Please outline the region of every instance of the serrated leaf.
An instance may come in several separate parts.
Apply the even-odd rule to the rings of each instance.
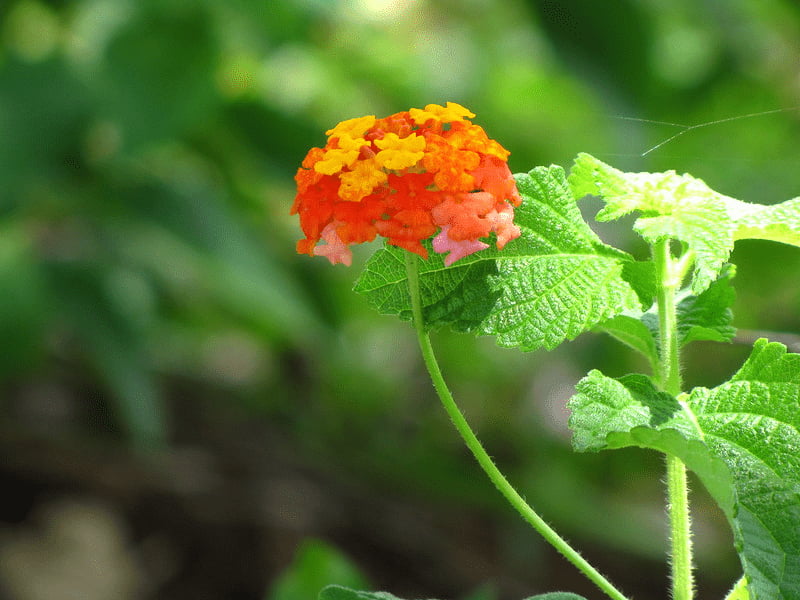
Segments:
[[[735,240],[750,239],[759,239],[780,242],[800,247],[800,198],[795,198],[779,204],[766,206],[747,203],[736,200],[729,199],[728,209],[734,220],[736,227],[734,235]]]
[[[598,196],[606,201],[606,205],[595,218],[599,221],[606,221],[615,220],[641,208],[642,198],[638,190],[634,188],[622,172],[586,153],[580,153],[575,160],[569,175],[568,182],[576,199],[589,195]]]
[[[380,592],[360,591],[337,585],[330,585],[322,589],[318,596],[318,600],[402,600],[389,592]]]
[[[547,593],[528,598],[527,600],[587,600],[583,597],[573,593],[563,592],[550,592],[552,593]]]
[[[653,304],[658,290],[655,266],[654,261],[627,261],[623,266],[622,278],[629,283],[639,298],[643,310],[647,310]]]
[[[596,330],[610,335],[630,348],[638,352],[647,359],[653,372],[656,372],[658,361],[658,349],[655,336],[652,331],[641,319],[641,313],[636,313],[632,315],[622,314],[602,323]]]
[[[529,350],[545,347],[549,349],[638,304],[635,292],[622,277],[623,266],[632,261],[628,255],[604,244],[584,221],[567,184],[563,169],[553,166],[536,168],[529,173],[515,176],[524,202],[516,211],[515,221],[521,230],[521,236],[508,244],[502,252],[492,248],[476,253],[448,267],[444,266],[442,257],[433,253],[427,261],[418,260],[425,326],[429,328],[450,325],[459,330],[497,336],[498,345]],[[403,250],[386,246],[369,260],[355,287],[379,312],[411,318]]]
[[[538,167],[529,172],[515,175],[517,187],[525,202],[516,210],[515,222],[526,229],[523,233],[522,240],[514,240],[517,244],[523,241],[529,254],[556,254],[565,252],[586,253],[593,252],[618,258],[628,258],[626,254],[614,248],[604,245],[597,235],[583,219],[565,175],[564,169],[558,166]]]
[[[637,446],[669,452],[681,458],[700,478],[726,514],[733,529],[753,600],[794,600],[800,597],[800,453],[800,355],[788,354],[784,345],[759,340],[748,360],[731,380],[713,389],[697,388],[679,400],[659,392],[644,376],[628,376],[615,381],[595,371],[579,383],[578,392],[570,401],[573,442],[578,451]]]
[[[737,330],[732,325],[733,316],[731,307],[735,299],[735,292],[730,282],[735,274],[735,266],[728,264],[720,277],[697,297],[687,288],[678,293],[676,310],[678,323],[677,328],[680,347],[695,341],[706,341],[729,342],[734,336]],[[600,324],[596,330],[610,335],[647,358],[653,371],[656,372],[659,350],[658,317],[654,306],[644,312],[638,309],[626,312]]]
[[[637,305],[637,299],[630,285],[622,279],[622,266],[630,260],[620,251],[604,245],[583,219],[560,167],[536,168],[528,174],[516,175],[519,190],[525,201],[515,220],[523,230],[522,236],[513,242],[518,257],[498,260],[498,275],[493,277],[494,289],[502,292],[492,311],[481,324],[480,332],[496,336],[498,345],[533,350],[542,347],[551,349],[565,340],[572,339],[596,324]]]
[[[569,178],[570,184],[577,195],[591,194],[600,196],[607,205],[596,215],[598,221],[614,220],[638,210],[641,214],[634,224],[634,228],[649,244],[665,238],[683,241],[695,254],[695,264],[692,288],[695,293],[701,293],[716,278],[732,251],[736,226],[728,211],[728,198],[712,190],[701,180],[687,174],[679,175],[673,171],[657,173],[628,173],[620,171],[583,152],[577,157]]]
[[[610,378],[594,369],[576,385],[576,393],[569,401],[568,406],[572,412],[569,423],[573,433],[573,445],[578,451],[597,450],[608,447],[610,434],[628,434],[637,427],[645,427],[657,432],[664,430],[675,430],[688,440],[700,440],[702,434],[679,401],[668,394],[657,389],[650,378],[639,374],[627,375],[618,379]]]
[[[750,596],[747,585],[747,582],[745,578],[741,578],[734,586],[728,594],[724,600],[750,600]]]
[[[735,518],[737,536],[744,544],[742,559],[753,599],[772,598],[788,600],[800,597],[800,443],[800,355],[787,353],[784,345],[759,340],[746,363],[729,382],[711,390],[700,388],[693,390],[689,400],[706,435],[706,442],[714,453],[724,459],[734,474],[738,498],[738,512]]]
[[[621,278],[621,266],[618,261],[594,255],[582,256],[556,255],[539,259],[506,260],[498,264],[500,274],[493,280],[501,294],[492,311],[481,324],[480,332],[495,336],[499,345],[506,347],[518,347],[526,352],[540,348],[552,349],[564,341],[573,339],[598,323],[633,306],[638,300],[632,290]]]
[[[402,600],[397,597],[387,592],[377,592],[357,591],[345,587],[333,585],[325,587],[319,594],[318,600]],[[531,597],[525,600],[587,600],[582,596],[566,592],[552,592],[550,593],[542,594]]]
[[[490,276],[498,273],[494,258],[496,251],[489,249],[463,259],[449,267],[444,266],[443,256],[429,251],[429,260],[415,258],[419,275],[425,325],[428,329],[449,325],[458,331],[473,331],[492,309],[499,293],[490,286]],[[368,302],[381,314],[395,315],[404,320],[411,320],[411,308],[405,262],[405,250],[387,245],[369,258],[353,289],[366,297]]]
[[[720,277],[711,284],[708,289],[696,296],[692,294],[687,290],[678,298],[677,311],[679,344],[683,346],[695,341],[705,341],[728,342],[732,340],[736,333],[736,328],[732,326],[733,316],[731,308],[735,300],[735,291],[730,281],[735,277],[735,265],[728,264]]]

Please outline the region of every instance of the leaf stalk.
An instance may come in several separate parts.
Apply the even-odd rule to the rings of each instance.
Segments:
[[[626,596],[618,590],[559,535],[555,532],[521,496],[496,466],[471,428],[454,400],[444,379],[434,353],[430,339],[425,329],[416,256],[409,252],[404,252],[409,290],[411,300],[413,323],[424,362],[436,392],[444,408],[461,437],[483,470],[495,486],[512,506],[540,535],[609,597],[615,600],[627,600]]]

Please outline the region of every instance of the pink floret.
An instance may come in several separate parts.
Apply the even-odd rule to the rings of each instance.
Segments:
[[[477,240],[470,240],[456,241],[451,239],[448,234],[449,225],[445,225],[433,240],[433,247],[436,252],[442,254],[449,253],[444,260],[445,266],[450,266],[458,260],[479,251],[486,249],[489,245]]]
[[[512,207],[507,204],[503,204],[499,210],[495,209],[485,217],[492,222],[492,230],[497,234],[497,245],[498,249],[502,249],[508,242],[520,236],[522,231],[513,221],[515,215]]]
[[[343,223],[339,222],[332,222],[325,227],[319,237],[327,243],[323,245],[319,244],[314,247],[314,255],[325,256],[333,265],[338,264],[344,264],[351,267],[352,261],[352,253],[348,246],[340,239],[336,228]]]

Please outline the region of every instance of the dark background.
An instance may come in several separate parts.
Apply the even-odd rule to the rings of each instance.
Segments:
[[[798,195],[800,147],[800,10],[793,0],[558,1],[486,0],[197,0],[4,0],[0,9],[0,599],[308,600],[331,581],[391,590],[398,596],[480,600],[515,600],[557,588],[602,597],[522,523],[479,472],[444,416],[423,371],[409,326],[372,312],[350,288],[371,248],[358,249],[353,269],[294,254],[299,228],[288,212],[294,195],[292,176],[309,147],[325,143],[323,132],[342,119],[455,100],[471,109],[488,132],[510,150],[514,172],[553,163],[565,166],[582,150],[625,170],[686,170],[722,193],[753,202],[774,203]],[[442,332],[433,339],[456,397],[491,453],[528,500],[626,592],[640,600],[667,598],[662,458],[640,450],[578,456],[570,451],[564,404],[577,380],[591,367],[615,375],[646,367],[607,338],[587,334],[553,352],[524,354],[495,347],[492,341]],[[792,343],[800,325],[800,251],[773,244],[746,241],[736,248],[739,339],[732,345],[699,344],[686,353],[685,385],[716,385],[737,369],[759,331]],[[727,525],[698,483],[692,486],[700,597],[720,598],[740,573]],[[641,255],[627,221],[597,228],[606,241]],[[684,129],[652,121],[688,126],[721,121],[690,130],[650,153],[646,151]]]

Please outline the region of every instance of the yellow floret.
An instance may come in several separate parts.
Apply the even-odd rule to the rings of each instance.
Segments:
[[[475,114],[470,111],[466,108],[454,102],[447,102],[446,107],[434,104],[426,105],[424,110],[413,108],[409,111],[410,117],[414,120],[416,124],[421,125],[430,119],[445,123],[461,121],[465,118],[474,118]]]
[[[320,160],[314,164],[314,170],[325,175],[333,175],[339,172],[345,167],[350,167],[357,159],[360,152],[356,149],[351,150],[335,149],[328,149]]]
[[[388,177],[374,159],[360,160],[354,165],[351,171],[345,172],[340,176],[340,186],[338,194],[342,200],[355,202],[359,201],[366,196],[372,193],[374,188],[387,182]]]
[[[330,137],[336,137],[361,138],[367,130],[375,124],[377,118],[373,115],[368,115],[343,121],[338,124],[332,129],[326,131],[326,135]]]
[[[414,134],[401,139],[396,133],[388,133],[381,139],[375,140],[375,145],[382,150],[376,154],[375,159],[379,165],[391,170],[401,170],[415,165],[423,158],[426,145],[425,138]]]

